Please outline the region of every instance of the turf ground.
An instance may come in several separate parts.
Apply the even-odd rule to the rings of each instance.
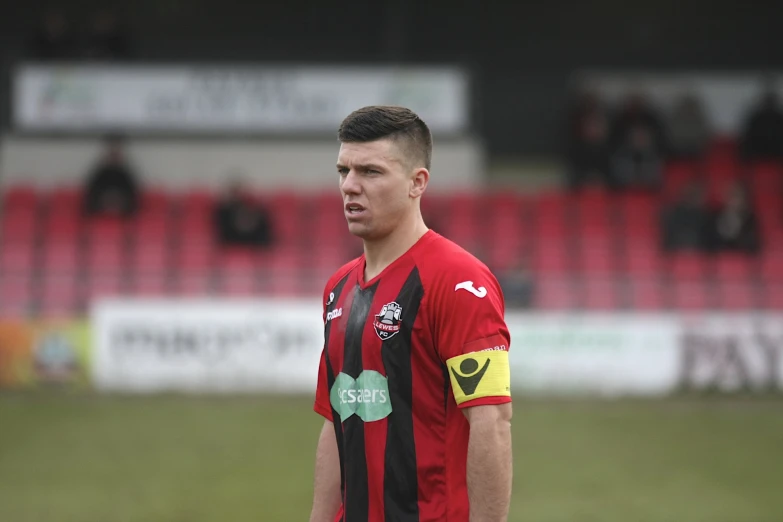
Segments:
[[[310,409],[309,398],[239,397],[121,397],[38,394],[0,394],[0,522],[166,522],[247,521],[294,522],[308,520],[314,448],[321,421]],[[608,402],[588,401],[516,400],[514,423],[515,479],[511,522],[779,522],[783,520],[783,397],[757,399],[679,398],[656,401],[627,400]]]

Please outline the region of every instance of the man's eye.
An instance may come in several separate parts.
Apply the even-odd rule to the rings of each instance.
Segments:
[[[342,176],[344,176],[348,174],[349,170],[346,168],[340,168],[339,170],[338,168],[338,173]]]
[[[380,174],[380,171],[374,169],[370,169],[369,168],[368,173],[371,174],[375,175]]]

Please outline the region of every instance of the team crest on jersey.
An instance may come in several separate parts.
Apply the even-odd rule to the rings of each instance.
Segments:
[[[390,302],[382,307],[380,313],[375,316],[374,325],[375,330],[380,339],[384,341],[389,339],[399,332],[401,325],[401,320],[402,308],[397,302]]]

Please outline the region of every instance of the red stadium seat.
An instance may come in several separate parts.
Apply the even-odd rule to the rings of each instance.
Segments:
[[[579,234],[586,230],[597,232],[604,235],[611,236],[613,231],[615,206],[616,199],[610,197],[606,191],[595,189],[589,189],[580,193],[576,201],[576,224],[580,229]]]
[[[569,224],[570,221],[567,202],[567,198],[560,194],[543,194],[538,196],[533,205],[533,213],[531,218],[536,236],[540,239],[560,239],[568,236],[571,231]]]
[[[672,275],[676,280],[693,281],[701,280],[709,274],[709,267],[708,260],[702,255],[694,253],[678,253],[670,256],[667,261],[668,267],[668,273]]]
[[[127,254],[124,245],[118,242],[105,242],[89,245],[86,250],[85,257],[87,276],[110,274],[113,276],[124,272],[126,268]]]
[[[82,199],[82,191],[77,188],[65,187],[67,188],[57,188],[51,191],[48,196],[47,205],[50,211],[61,211],[65,210],[72,211],[78,211],[81,209]]]
[[[268,291],[273,295],[297,295],[304,289],[311,285],[308,274],[303,269],[301,265],[302,258],[297,252],[281,250],[273,254],[270,260],[266,280]]]
[[[10,276],[22,274],[29,274],[33,272],[35,268],[35,246],[32,242],[18,243],[6,243],[5,241],[0,249],[0,273]]]
[[[664,260],[656,243],[649,241],[644,241],[629,239],[625,244],[625,259],[621,266],[630,275],[650,278],[657,277],[661,270]]]
[[[612,277],[606,277],[589,275],[583,278],[583,293],[584,297],[583,304],[584,308],[590,310],[615,310],[621,308],[621,301],[617,281]]]
[[[285,245],[297,245],[302,243],[305,236],[305,225],[307,221],[304,215],[307,209],[301,197],[295,193],[279,193],[273,195],[266,203],[269,209],[274,241],[276,246]]]
[[[93,299],[103,297],[112,297],[124,294],[124,274],[118,271],[105,271],[100,273],[89,273],[86,279],[86,295],[89,299]]]
[[[681,280],[679,281],[674,281],[674,285],[672,289],[673,304],[674,308],[682,310],[702,310],[711,308],[713,301],[709,287],[703,281],[697,280]]]
[[[219,292],[234,295],[251,295],[255,292],[257,277],[257,257],[252,250],[240,248],[228,248],[219,252],[217,259],[217,280]]]
[[[2,199],[2,208],[7,209],[27,209],[35,207],[38,203],[39,199],[39,194],[37,189],[33,186],[20,184],[8,188],[4,191]]]
[[[147,188],[142,194],[140,199],[139,212],[140,215],[149,214],[161,214],[169,212],[174,202],[167,192],[161,190],[151,189]]]
[[[772,282],[774,283],[765,284],[760,287],[760,291],[762,304],[762,308],[777,311],[783,311],[783,282]]]
[[[159,272],[167,270],[169,267],[170,251],[168,243],[157,239],[152,241],[148,239],[141,242],[132,249],[131,260],[132,271],[141,272]]]
[[[643,310],[660,310],[666,308],[666,292],[658,277],[634,277],[629,280],[628,289],[628,295],[632,309]]]
[[[202,297],[214,294],[213,287],[213,278],[211,272],[195,271],[181,271],[176,274],[172,281],[173,292],[175,295],[191,297]]]
[[[32,282],[28,276],[14,276],[4,275],[0,280],[0,315],[7,317],[23,317],[29,314],[33,305]]]
[[[164,271],[140,271],[135,273],[133,278],[129,283],[130,286],[129,291],[132,295],[141,296],[156,296],[156,297],[169,295],[172,291],[172,284],[168,273]]]
[[[756,287],[751,281],[747,279],[743,281],[737,280],[719,280],[716,286],[719,296],[719,308],[732,311],[741,311],[754,310],[760,308],[761,299]]]
[[[51,240],[43,242],[43,258],[42,269],[44,274],[51,273],[72,275],[78,272],[80,268],[80,252],[78,243],[74,241]]]
[[[577,260],[579,268],[582,273],[594,276],[607,276],[617,273],[617,261],[615,253],[608,245],[603,246],[597,245],[582,248]]]
[[[537,307],[546,310],[570,310],[578,307],[578,294],[572,283],[568,278],[548,277],[536,278],[535,303]]]
[[[756,264],[756,260],[745,255],[737,254],[721,254],[714,260],[714,272],[716,277],[720,280],[740,281],[747,282],[750,278],[752,272]]]
[[[769,249],[763,253],[760,262],[760,278],[762,285],[767,285],[771,283],[783,283],[783,245],[779,249]]]
[[[550,274],[561,275],[569,273],[573,270],[572,257],[562,241],[547,241],[549,242],[539,243],[534,251],[533,258],[533,268],[536,273],[541,274]]]
[[[44,272],[41,282],[41,302],[40,311],[43,316],[48,317],[71,317],[79,312],[79,302],[78,289],[80,285],[78,280],[75,274],[49,273]]]

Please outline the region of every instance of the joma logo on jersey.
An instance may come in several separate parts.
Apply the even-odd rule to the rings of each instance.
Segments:
[[[392,406],[390,400],[387,379],[377,371],[364,370],[356,380],[344,373],[339,373],[330,391],[330,400],[332,407],[339,416],[342,423],[354,413],[365,422],[373,422],[387,417],[392,411]]]
[[[398,333],[400,328],[402,308],[397,302],[390,302],[383,306],[381,310],[375,317],[373,325],[376,332],[380,339],[384,341],[389,339]]]
[[[332,311],[331,311],[326,314],[326,322],[328,322],[332,320],[342,316],[342,308],[338,308]]]

